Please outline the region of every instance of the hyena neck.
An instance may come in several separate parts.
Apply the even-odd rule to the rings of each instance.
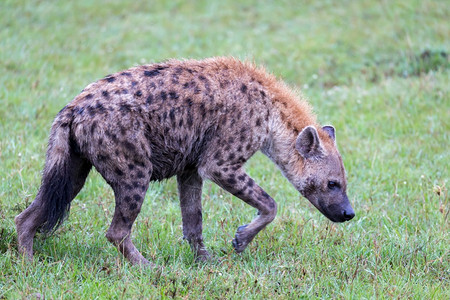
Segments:
[[[300,183],[298,181],[300,177],[304,160],[296,149],[295,144],[297,138],[300,132],[306,127],[311,125],[319,129],[319,126],[308,102],[297,96],[282,83],[272,95],[272,101],[273,107],[270,122],[269,134],[266,145],[261,151],[267,156],[277,165],[287,179],[295,186]]]

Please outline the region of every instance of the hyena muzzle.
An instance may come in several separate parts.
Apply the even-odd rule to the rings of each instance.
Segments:
[[[260,68],[231,58],[213,58],[199,61],[191,60],[181,61],[173,60],[163,63],[137,67],[111,75],[89,85],[71,102],[58,113],[52,125],[41,186],[32,204],[15,218],[20,253],[31,259],[33,255],[33,241],[36,231],[51,233],[61,224],[69,210],[71,202],[81,189],[93,165],[112,188],[115,196],[115,212],[106,236],[132,264],[149,264],[129,239],[132,226],[140,210],[150,182],[177,176],[184,237],[188,240],[198,259],[205,260],[210,256],[203,243],[201,195],[203,180],[210,180],[258,210],[258,216],[248,224],[238,228],[232,246],[240,253],[258,233],[275,218],[277,207],[275,202],[244,170],[244,163],[259,150],[271,159],[295,188],[326,216],[335,223],[353,219],[354,213],[347,197],[345,170],[335,142],[335,129],[331,126],[320,127],[307,102],[296,95],[283,83]]]

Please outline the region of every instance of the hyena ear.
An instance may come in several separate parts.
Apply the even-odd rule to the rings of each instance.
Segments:
[[[335,129],[334,127],[330,125],[325,125],[327,126],[323,126],[322,129],[323,130],[328,134],[333,141],[337,140],[336,139],[335,133]]]
[[[318,133],[315,127],[311,126],[306,126],[300,133],[296,141],[296,145],[295,146],[297,150],[305,159],[315,159],[319,158],[323,156],[324,151],[319,138]]]

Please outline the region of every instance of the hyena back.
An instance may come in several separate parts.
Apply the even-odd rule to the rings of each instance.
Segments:
[[[115,196],[115,212],[106,236],[132,264],[149,264],[130,240],[131,228],[139,212],[150,182],[177,176],[184,236],[189,242],[198,259],[206,259],[210,256],[203,244],[201,194],[203,180],[209,179],[258,210],[258,216],[248,224],[238,228],[233,244],[237,252],[243,251],[256,234],[275,218],[277,207],[276,202],[244,172],[244,163],[259,149],[275,163],[290,182],[314,205],[332,221],[341,222],[352,219],[354,214],[346,194],[346,179],[341,157],[336,147],[334,127],[328,126],[320,127],[307,102],[299,98],[280,81],[260,68],[231,58],[213,58],[200,61],[191,60],[181,61],[172,60],[164,63],[141,66],[111,75],[89,85],[71,102],[58,113],[52,125],[41,186],[35,199],[30,206],[15,218],[20,252],[31,259],[33,255],[33,239],[37,230],[49,233],[59,226],[68,212],[72,200],[81,189],[93,165],[112,188]]]

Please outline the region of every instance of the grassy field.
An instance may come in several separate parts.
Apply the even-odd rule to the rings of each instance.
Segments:
[[[447,1],[195,1],[107,1],[49,1],[1,0],[0,8],[0,299],[35,298],[181,298],[260,299],[337,298],[342,299],[383,298],[450,299],[450,237],[449,166],[450,98],[449,93],[450,7]],[[38,235],[35,244],[35,261],[29,264],[18,256],[13,218],[33,200],[39,186],[50,125],[57,112],[89,83],[110,73],[136,65],[172,58],[198,58],[229,55],[263,64],[295,89],[300,89],[310,100],[322,124],[333,124],[337,129],[338,144],[348,173],[348,192],[357,215],[351,222],[337,225],[330,222],[301,197],[266,157],[258,153],[247,165],[248,172],[278,202],[278,216],[241,255],[234,254],[231,244],[236,228],[252,219],[256,211],[209,182],[203,192],[205,242],[216,260],[203,264],[194,263],[188,244],[182,240],[181,219],[175,179],[151,185],[133,232],[136,245],[146,257],[164,268],[160,271],[133,267],[121,258],[104,236],[112,216],[114,199],[111,189],[96,172],[92,172],[84,189],[73,202],[69,220],[48,240]]]

